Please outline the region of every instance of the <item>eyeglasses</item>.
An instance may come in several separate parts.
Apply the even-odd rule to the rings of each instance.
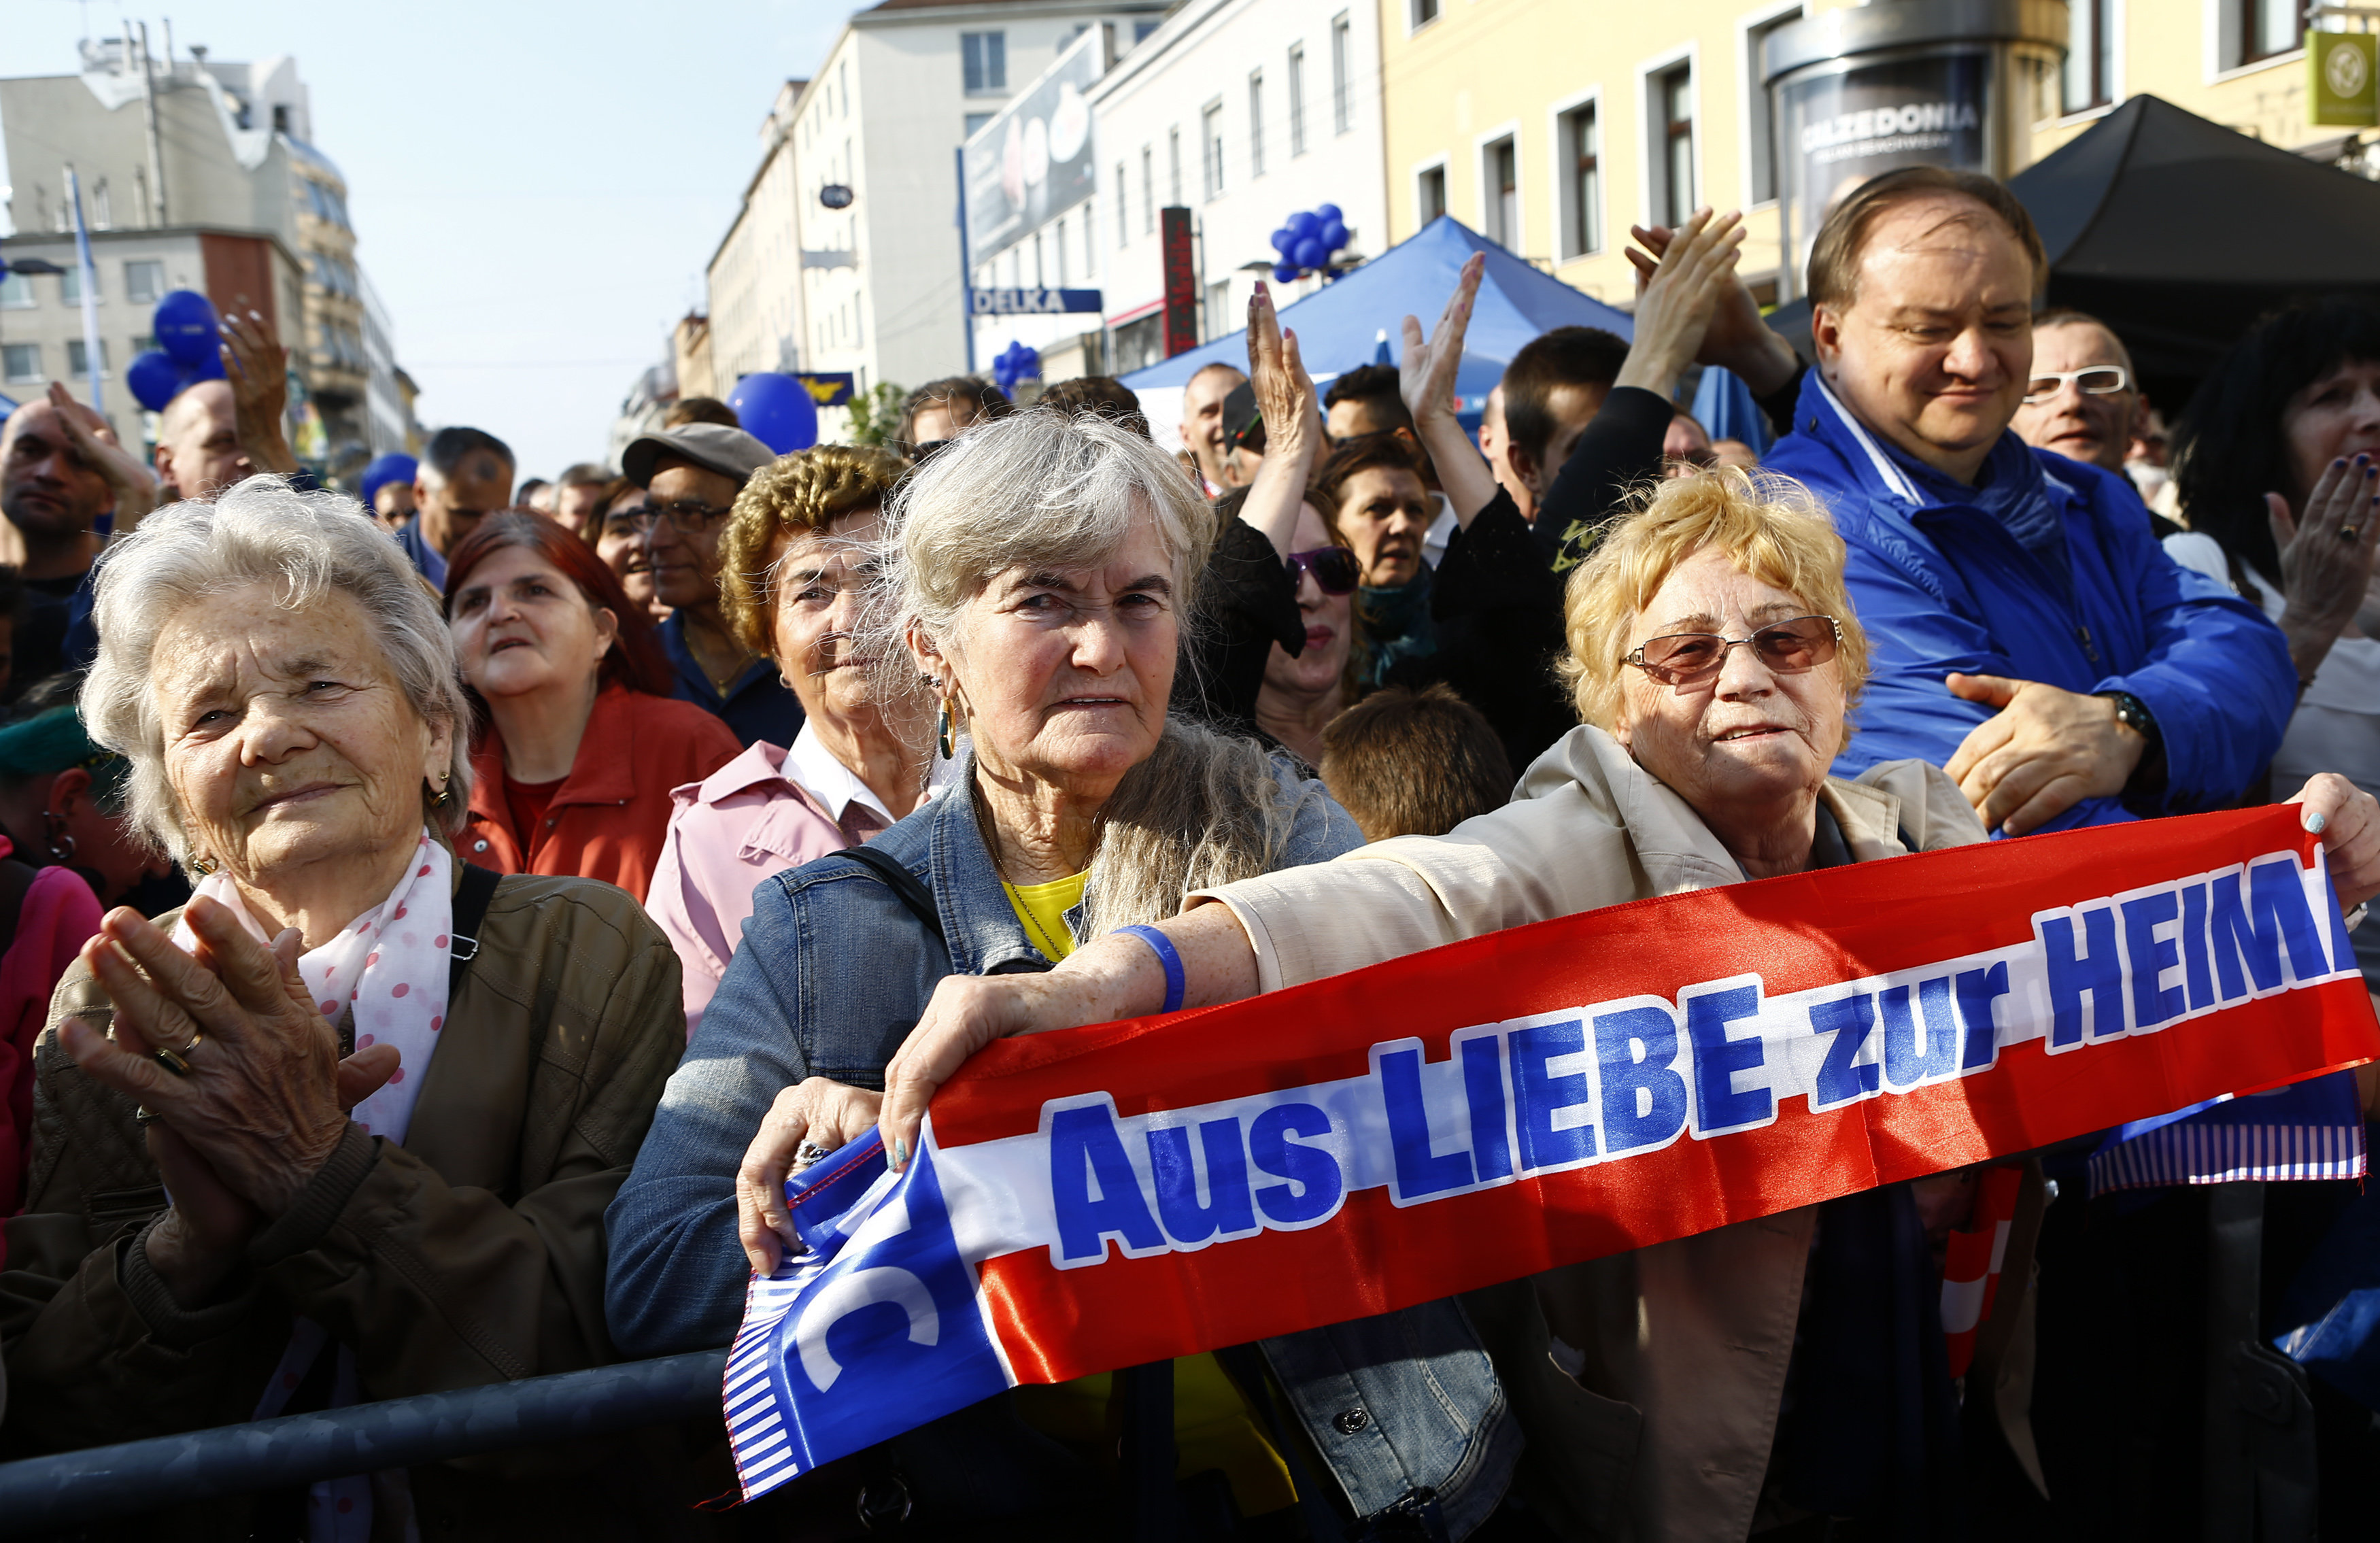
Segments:
[[[654,528],[656,521],[665,516],[674,529],[683,534],[699,534],[711,524],[725,517],[732,512],[732,508],[710,505],[695,501],[680,501],[666,504],[650,504],[637,509],[616,512],[607,516],[605,522],[606,529],[641,533]]]
[[[1343,595],[1352,592],[1357,586],[1360,577],[1360,566],[1353,552],[1343,547],[1330,545],[1290,553],[1285,559],[1293,586],[1303,574],[1311,574],[1318,585],[1327,595]]]
[[[2118,394],[2131,389],[2129,371],[2120,366],[2100,365],[2070,371],[2041,371],[2032,375],[2023,401],[2029,405],[2038,405],[2055,397],[2068,382],[2074,383],[2084,395],[2103,395]]]
[[[1625,655],[1622,662],[1635,666],[1657,682],[1670,686],[1694,685],[1714,677],[1722,670],[1729,649],[1749,644],[1770,671],[1781,674],[1799,674],[1833,661],[1839,652],[1840,628],[1834,618],[1812,614],[1774,623],[1742,639],[1711,633],[1682,633],[1652,638]]]

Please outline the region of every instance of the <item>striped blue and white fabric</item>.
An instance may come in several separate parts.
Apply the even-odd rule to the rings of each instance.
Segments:
[[[2145,1187],[2249,1181],[2290,1181],[2362,1178],[2368,1169],[2364,1126],[2353,1073],[2338,1073],[2257,1094],[2217,1100],[2116,1128],[2088,1161],[2091,1195]]]

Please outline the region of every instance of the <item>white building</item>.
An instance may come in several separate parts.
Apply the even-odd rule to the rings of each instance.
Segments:
[[[708,266],[707,285],[711,322],[709,333],[710,356],[722,395],[744,373],[800,368],[804,325],[798,177],[792,133],[806,80],[786,80],[760,128],[761,156],[736,216]]]
[[[1164,277],[1158,230],[1160,209],[1180,205],[1193,211],[1200,339],[1242,329],[1252,288],[1278,259],[1269,237],[1293,213],[1335,203],[1352,234],[1342,261],[1376,255],[1386,247],[1386,180],[1379,64],[1378,7],[1345,0],[1189,0],[1087,90],[1099,170],[1097,195],[978,267],[978,284],[990,287],[1033,284],[1037,249],[1041,283],[1062,282],[1050,253],[1065,251],[1103,291],[1105,373],[1123,374],[1162,358]],[[1058,355],[1090,318],[1036,316],[978,319],[978,352],[984,365],[1013,338]],[[1170,446],[1178,414],[1175,392],[1144,402],[1160,442]],[[1320,282],[1307,277],[1275,297],[1285,305]],[[1320,373],[1330,361],[1308,361]]]
[[[722,387],[753,366],[853,372],[861,391],[888,381],[907,388],[965,369],[966,335],[959,240],[957,153],[962,143],[1086,30],[1108,20],[1125,40],[1154,30],[1167,0],[886,0],[853,16],[790,108],[783,129],[791,199],[779,203],[771,148],[743,216],[754,228],[732,234],[712,271],[713,357]],[[837,210],[820,200],[829,188],[849,190],[850,202]],[[790,308],[774,299],[789,273],[796,294]],[[791,356],[783,348],[777,316],[792,320]]]

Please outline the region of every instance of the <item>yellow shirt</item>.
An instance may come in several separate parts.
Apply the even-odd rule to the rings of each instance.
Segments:
[[[1076,946],[1064,919],[1066,913],[1081,903],[1087,872],[1046,883],[1023,886],[1002,883],[1011,906],[1035,947],[1053,962],[1063,961]]]

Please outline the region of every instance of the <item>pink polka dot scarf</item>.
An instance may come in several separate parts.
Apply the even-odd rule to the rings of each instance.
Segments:
[[[299,972],[325,1018],[335,1024],[344,1007],[353,1005],[356,1049],[384,1043],[396,1045],[402,1063],[391,1080],[353,1110],[350,1117],[366,1132],[402,1145],[427,1067],[435,1052],[446,1014],[452,917],[452,857],[424,831],[406,874],[382,905],[359,917],[331,941],[299,957]],[[194,892],[232,908],[250,932],[263,940],[262,929],[250,917],[228,875],[219,870],[203,880]],[[186,925],[176,928],[175,942],[188,950],[196,944]]]

